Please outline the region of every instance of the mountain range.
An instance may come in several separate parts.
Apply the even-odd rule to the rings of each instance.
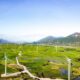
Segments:
[[[2,39],[0,39],[0,43],[3,43],[1,44],[6,43],[10,43],[10,41]]]
[[[39,40],[35,42],[31,42],[34,44],[44,44],[57,45],[80,45],[80,33],[78,32],[71,34],[65,37],[58,37],[48,36]],[[0,38],[0,43],[12,43],[10,42],[12,41],[1,39]],[[15,42],[11,42],[13,43],[15,43]],[[25,44],[27,43],[26,41]],[[16,43],[18,43],[17,41]],[[24,43],[24,42],[23,41],[23,43]]]
[[[46,44],[59,45],[80,45],[80,33],[79,32],[75,32],[77,33],[74,33],[65,37],[57,37],[49,36],[42,39],[36,42],[39,44]]]

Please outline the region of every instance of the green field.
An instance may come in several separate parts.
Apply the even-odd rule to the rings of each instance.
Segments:
[[[0,44],[0,74],[4,73],[4,56],[5,52],[8,58],[8,62],[7,65],[8,65],[8,69],[7,71],[8,73],[17,72],[18,70],[12,66],[9,66],[11,64],[16,64],[16,60],[15,59],[17,55],[18,57],[18,53],[21,51],[22,52],[22,56],[20,57],[19,58],[20,63],[21,63],[26,66],[27,66],[27,67],[31,73],[39,77],[43,77],[56,78],[63,78],[67,79],[67,63],[68,65],[66,58],[67,57],[72,59],[71,62],[72,60],[71,76],[72,79],[80,75],[80,50],[79,46],[77,49],[77,47],[75,48],[61,47],[57,47],[57,48],[53,46],[45,45],[35,45],[29,44],[31,45],[25,44]],[[25,77],[29,77],[27,74]],[[27,79],[30,80],[32,79]],[[15,80],[17,80],[16,78]]]

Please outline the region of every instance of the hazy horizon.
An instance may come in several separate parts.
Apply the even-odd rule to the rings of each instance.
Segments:
[[[66,36],[75,32],[80,32],[80,21],[79,23],[80,19],[80,0],[0,0],[0,33],[3,38],[5,34],[6,35],[5,38],[13,40],[24,41],[24,40],[29,41],[33,41],[38,40],[46,36],[55,36],[57,37],[62,36]]]
[[[37,34],[36,37],[32,35],[24,35],[16,36],[12,35],[0,34],[0,39],[2,39],[14,42],[35,42],[48,37],[59,38],[65,37],[69,36],[73,34],[80,33],[80,32],[76,32],[69,34],[65,36],[58,36],[54,35],[56,36],[50,35],[45,35],[47,36],[43,35],[40,37],[39,35],[39,38]],[[26,38],[27,36],[27,40]],[[20,37],[21,37],[21,38],[20,39]],[[33,40],[33,38],[34,38],[34,39]]]

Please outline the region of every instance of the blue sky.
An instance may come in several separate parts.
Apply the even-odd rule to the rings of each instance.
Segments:
[[[0,0],[0,36],[7,39],[16,40],[34,41],[35,41],[46,36],[52,35],[53,36],[66,36],[72,33],[76,32],[80,32],[80,0]]]

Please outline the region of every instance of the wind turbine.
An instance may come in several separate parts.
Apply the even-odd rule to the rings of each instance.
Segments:
[[[5,60],[5,76],[7,73],[7,56],[5,52],[4,56]]]
[[[70,80],[71,74],[71,59],[64,55],[65,59],[66,58],[68,65],[68,80]]]
[[[38,54],[38,42],[37,45],[36,50]]]
[[[58,49],[58,39],[56,42],[56,47],[55,45],[56,51],[57,53]]]
[[[69,58],[67,58],[68,66],[68,80],[70,80],[71,74],[71,59]]]
[[[18,54],[18,56],[22,56],[22,52],[21,50]]]
[[[19,63],[18,58],[22,56],[22,52],[21,50],[18,54],[18,56],[16,58],[17,65],[19,65]]]

